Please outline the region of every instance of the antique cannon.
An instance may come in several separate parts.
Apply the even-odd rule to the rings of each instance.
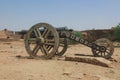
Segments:
[[[81,37],[79,37],[72,33],[72,30],[71,30],[64,28],[58,29],[60,28],[55,28],[51,25],[47,23],[39,23],[35,25],[30,28],[26,35],[25,40],[25,46],[26,50],[30,56],[30,57],[34,58],[39,57],[37,58],[42,57],[43,57],[47,59],[49,59],[56,55],[61,56],[64,54],[67,49],[68,45],[68,39],[70,39],[80,43],[81,44],[85,45],[91,48],[94,56],[102,57],[106,58],[110,58],[112,55],[114,51],[114,48],[111,41],[107,39],[103,38],[99,39],[94,42],[90,42],[87,40]]]

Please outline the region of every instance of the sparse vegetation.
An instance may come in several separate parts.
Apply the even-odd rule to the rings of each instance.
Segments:
[[[114,32],[116,40],[119,41],[120,41],[120,22],[115,28],[115,34]]]

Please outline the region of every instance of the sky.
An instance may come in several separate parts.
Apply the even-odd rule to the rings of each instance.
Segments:
[[[120,21],[120,0],[0,0],[0,29],[5,29],[5,28],[10,30],[17,31],[23,30],[27,30],[32,26],[38,23],[43,22],[48,23],[54,26],[55,27],[62,27],[66,26],[70,29],[77,30],[98,29],[109,29],[112,27],[117,25]]]

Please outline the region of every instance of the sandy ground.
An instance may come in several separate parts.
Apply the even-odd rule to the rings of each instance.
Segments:
[[[62,60],[53,59],[49,60],[45,60],[39,59],[40,60],[34,59],[27,59],[28,55],[24,47],[24,43],[21,39],[21,41],[3,42],[4,41],[0,42],[0,80],[120,80],[120,48],[115,48],[114,54],[112,57],[117,61],[113,61],[112,66],[114,67],[110,68],[104,67],[90,64],[78,62],[65,61],[61,59]],[[66,55],[77,54],[87,54],[92,55],[91,50],[88,48],[84,46],[80,45],[72,45],[71,47],[70,45],[67,51],[64,56]],[[15,56],[20,56],[19,55],[23,57],[17,57]]]

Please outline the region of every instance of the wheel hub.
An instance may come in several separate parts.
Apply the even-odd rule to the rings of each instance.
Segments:
[[[101,52],[106,52],[106,48],[103,46],[101,46],[100,49]]]
[[[36,41],[37,44],[42,45],[46,42],[45,41],[43,37],[38,37]]]

